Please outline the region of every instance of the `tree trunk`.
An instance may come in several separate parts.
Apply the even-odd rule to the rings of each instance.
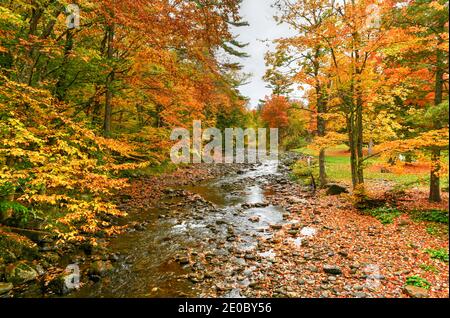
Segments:
[[[326,134],[326,121],[323,116],[327,111],[327,107],[326,100],[321,83],[319,80],[319,73],[320,63],[319,61],[320,49],[321,48],[317,47],[315,52],[314,69],[314,73],[316,80],[315,90],[316,90],[317,117],[317,133],[319,137],[324,137]],[[325,162],[325,155],[326,157],[325,149],[320,149],[319,160],[319,178],[320,186],[325,187],[327,183],[326,167]]]
[[[326,156],[325,149],[320,149],[319,160],[319,178],[320,186],[322,187],[326,186],[327,182],[326,168],[325,161]],[[325,113],[325,106],[321,96],[320,99],[318,112],[317,126],[318,124],[318,136],[323,137],[325,136],[326,132],[326,125],[325,121],[322,116],[323,113]]]
[[[61,66],[61,71],[57,82],[55,86],[56,94],[56,98],[57,96],[58,100],[63,101],[66,95],[67,85],[67,66],[70,56],[71,53],[73,49],[73,38],[74,36],[72,30],[68,30],[66,36],[66,40],[64,52],[64,57]]]
[[[430,188],[429,201],[432,202],[441,202],[440,183],[441,156],[441,150],[437,148],[432,149],[431,160]],[[435,98],[434,102],[436,106],[441,104],[443,99],[443,88],[444,82],[443,78],[445,71],[444,65],[443,61],[445,57],[443,57],[442,51],[438,49],[437,52],[437,66],[435,84]],[[439,42],[442,43],[442,41]]]
[[[115,78],[115,73],[112,69],[107,77],[106,82],[105,103],[104,126],[104,136],[111,136],[112,109],[112,102],[113,96],[112,85]],[[112,25],[107,27],[107,58],[111,63],[113,56],[113,51],[114,29],[114,25]]]
[[[138,124],[138,128],[141,129],[144,125],[144,121],[143,112],[144,112],[142,104],[138,103],[136,105],[137,118]]]
[[[319,159],[319,179],[321,187],[322,187],[326,186],[327,182],[326,168],[325,161],[326,156],[325,155],[325,150],[323,149],[320,150]]]
[[[104,124],[104,135],[106,136],[110,136],[111,134],[112,111],[112,105],[113,93],[111,88],[110,87],[114,80],[114,73],[112,72],[108,75],[106,85],[107,86],[106,91],[105,105]]]
[[[355,124],[357,140],[356,142],[357,156],[357,181],[358,185],[364,184],[364,174],[363,163],[364,159],[363,150],[363,116],[362,112],[363,104],[361,93],[359,86],[360,84],[358,83],[357,95],[356,120],[356,126]]]
[[[320,96],[319,98],[317,123],[318,127],[318,136],[323,137],[325,136],[326,132],[326,124],[324,119],[321,115],[325,113],[325,107],[324,102],[322,97]],[[319,160],[319,178],[320,186],[322,187],[326,186],[327,182],[326,168],[325,161],[325,149],[320,149]]]
[[[441,202],[440,181],[440,179],[439,175],[441,167],[441,153],[440,149],[437,148],[432,150],[431,163],[430,188],[429,202]]]
[[[349,141],[350,153],[350,159],[351,171],[352,183],[354,189],[358,184],[357,173],[357,161],[355,137],[354,124],[354,116],[352,112],[348,117],[347,120],[347,129]]]

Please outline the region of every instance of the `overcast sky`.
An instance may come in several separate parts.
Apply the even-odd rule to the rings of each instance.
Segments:
[[[265,40],[272,40],[289,35],[291,32],[287,25],[277,25],[273,18],[276,12],[271,6],[275,0],[244,0],[242,4],[241,13],[243,20],[248,22],[251,26],[234,28],[234,33],[238,36],[238,40],[243,43],[250,43],[244,50],[251,56],[240,60],[244,67],[244,72],[253,74],[250,83],[239,88],[243,95],[251,99],[251,107],[254,108],[257,106],[259,100],[271,94],[271,90],[266,88],[267,84],[262,78],[265,72],[265,62],[264,58],[265,54],[269,49],[268,44],[263,42]],[[270,47],[274,47],[272,44]]]

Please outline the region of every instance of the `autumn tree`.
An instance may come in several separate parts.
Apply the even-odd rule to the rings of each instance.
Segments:
[[[398,25],[402,28],[410,40],[405,43],[394,59],[398,66],[405,68],[410,72],[421,73],[421,80],[417,86],[418,90],[414,92],[411,97],[417,101],[418,111],[419,116],[414,116],[416,129],[422,133],[434,135],[434,139],[423,142],[428,143],[424,148],[431,153],[430,192],[429,199],[432,203],[441,201],[440,187],[441,161],[441,152],[449,147],[446,143],[448,136],[448,62],[449,58],[448,37],[449,16],[448,11],[448,1],[417,0],[408,2],[407,6],[399,9],[397,17],[399,21]]]
[[[278,75],[283,69],[287,72],[286,76],[293,82],[299,84],[302,89],[313,91],[309,100],[309,109],[315,110],[316,122],[316,136],[323,138],[326,134],[326,116],[328,105],[328,91],[330,84],[330,78],[327,73],[329,61],[327,57],[329,50],[326,42],[322,35],[324,28],[324,21],[330,16],[332,7],[325,1],[313,1],[307,0],[299,1],[281,0],[276,2],[276,6],[280,12],[280,16],[276,19],[281,23],[286,23],[296,32],[295,36],[277,40],[277,51],[268,55],[267,60],[269,67],[266,77],[273,81],[284,76]],[[326,185],[325,148],[319,148],[319,175],[321,186]],[[277,81],[283,84],[282,80]]]
[[[272,95],[271,97],[267,97],[263,106],[261,110],[261,118],[266,124],[269,128],[278,128],[280,131],[279,135],[281,139],[285,137],[286,129],[289,125],[289,112],[291,105],[289,101],[286,97],[282,96]]]
[[[177,126],[189,126],[193,119],[201,119],[212,125],[232,123],[246,116],[245,100],[237,89],[242,78],[238,63],[226,64],[219,57],[219,51],[238,56],[245,56],[240,51],[244,46],[230,33],[230,25],[245,25],[238,15],[240,0],[228,0],[214,3],[207,0],[154,1],[134,0],[84,0],[76,1],[81,13],[80,25],[67,24],[69,1],[47,1],[22,0],[18,1],[0,1],[0,124],[2,128],[0,153],[0,189],[7,196],[0,195],[1,207],[7,206],[8,214],[15,206],[17,211],[0,222],[8,223],[22,212],[37,211],[56,224],[46,224],[63,240],[82,240],[107,224],[101,221],[106,214],[121,215],[120,211],[108,199],[110,195],[126,186],[126,181],[118,177],[124,170],[135,169],[167,160],[170,130]],[[56,209],[61,218],[50,217],[47,212]]]

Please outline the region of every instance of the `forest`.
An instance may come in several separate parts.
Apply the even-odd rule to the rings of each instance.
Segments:
[[[255,106],[241,88],[253,80],[244,67],[253,58],[238,35],[250,26],[241,7],[254,0],[0,0],[0,297],[154,297],[425,298],[449,298],[448,240],[449,60],[449,3],[444,0],[262,0],[273,6],[275,23],[289,27],[290,34],[273,40],[265,53],[264,80],[270,92]],[[172,130],[182,128],[192,131],[195,120],[224,133],[227,128],[279,129],[279,159],[252,163],[175,163],[171,161]]]

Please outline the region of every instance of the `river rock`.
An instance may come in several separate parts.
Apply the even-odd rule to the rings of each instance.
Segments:
[[[7,293],[11,290],[13,289],[13,284],[11,283],[6,283],[0,282],[0,295],[6,294]]]
[[[342,274],[342,270],[337,266],[333,265],[324,265],[323,267],[323,271],[326,273],[333,275],[338,275]]]
[[[271,228],[275,230],[281,230],[283,226],[280,224],[273,224],[269,226],[271,227]]]
[[[344,193],[348,193],[348,191],[346,187],[336,184],[329,184],[326,193],[329,196],[339,195]]]
[[[246,260],[256,260],[256,256],[252,254],[246,254],[245,257]]]
[[[186,265],[190,263],[190,261],[188,257],[186,256],[181,256],[177,258],[178,263],[182,265]]]
[[[218,219],[220,220],[216,220],[216,224],[219,225],[223,225],[227,224],[227,221],[222,219]]]
[[[410,285],[406,286],[405,286],[404,290],[405,294],[406,294],[413,298],[427,298],[428,296],[428,292],[426,289]]]
[[[194,283],[198,283],[202,282],[205,278],[204,274],[200,273],[191,273],[189,276],[190,281]]]
[[[9,282],[15,284],[21,284],[35,280],[38,276],[38,274],[36,270],[26,263],[24,262],[20,262],[18,263],[9,265],[6,268],[5,274],[7,282]]]
[[[287,199],[290,204],[308,204],[308,201],[302,198],[296,197],[297,196],[292,196]]]
[[[38,248],[36,244],[30,240],[23,237],[19,237],[17,234],[11,233],[0,232],[0,258],[6,263],[14,262],[19,259],[32,259],[36,256],[38,252]]]
[[[77,288],[77,284],[74,284],[76,283],[72,281],[72,275],[70,274],[62,274],[58,275],[54,278],[48,283],[47,289],[57,295],[62,296],[69,294],[72,291]]]
[[[110,261],[103,261],[99,260],[92,263],[89,269],[89,274],[92,276],[98,276],[103,277],[113,270],[113,266]]]

